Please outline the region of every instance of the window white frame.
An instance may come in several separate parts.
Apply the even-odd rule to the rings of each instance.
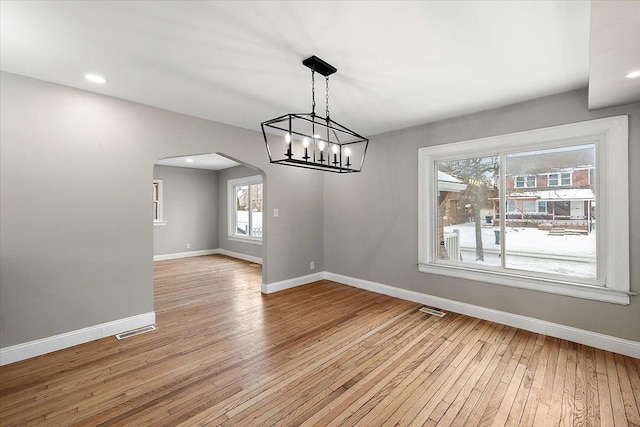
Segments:
[[[537,203],[537,212],[540,213],[547,213],[548,211],[548,206],[547,201],[543,200],[538,200]],[[540,208],[543,207],[543,209]]]
[[[557,173],[552,173],[548,174],[548,185],[549,187],[560,186],[571,186],[573,183],[573,172],[559,172]],[[568,183],[563,182],[564,178],[563,175],[568,175],[569,177]],[[551,184],[551,177],[554,176],[555,178],[556,183],[555,184]]]
[[[154,208],[153,213],[153,226],[162,226],[166,224],[163,218],[163,180],[153,180],[152,197],[152,207],[157,204],[157,212]],[[155,189],[157,185],[157,193]]]
[[[520,176],[514,176],[514,188],[533,188],[537,187],[537,176],[535,175],[522,175]],[[533,178],[533,185],[529,185],[529,180],[530,182],[531,178]],[[519,182],[519,179],[521,179],[521,182]],[[517,185],[521,183],[523,185]]]
[[[262,176],[260,175],[246,177],[228,180],[227,190],[228,220],[228,240],[257,244],[262,244],[262,236],[250,236],[240,235],[236,233],[236,195],[235,188],[242,186],[250,186],[256,184],[263,184]],[[263,202],[263,222],[265,217],[264,210],[264,199]],[[252,220],[251,210],[249,216],[250,225]],[[263,188],[263,198],[264,196],[264,186]]]
[[[418,259],[419,270],[423,272],[582,298],[621,304],[629,304],[630,287],[629,264],[629,248],[628,153],[628,116],[606,118],[492,137],[428,147],[419,148]],[[534,272],[518,272],[473,264],[466,265],[450,261],[437,259],[437,171],[436,162],[501,154],[501,161],[510,153],[548,149],[589,143],[596,143],[596,215],[598,219],[597,236],[597,280],[574,278]],[[505,167],[501,167],[501,194],[506,195]],[[501,201],[500,212],[506,212],[504,195]],[[504,247],[505,233],[501,233],[502,247]]]

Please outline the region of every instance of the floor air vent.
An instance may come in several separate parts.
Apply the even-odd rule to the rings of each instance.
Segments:
[[[446,315],[446,314],[447,313],[436,310],[425,307],[423,307],[418,310],[421,312],[422,312],[433,315],[438,317],[442,317]]]
[[[153,325],[149,325],[141,328],[128,331],[118,334],[114,336],[119,340],[123,339],[149,332],[153,331],[157,328]]]

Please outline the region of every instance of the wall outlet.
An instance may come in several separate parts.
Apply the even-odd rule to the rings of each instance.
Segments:
[[[191,246],[190,243],[187,243],[186,246],[187,249],[190,249]]]
[[[274,209],[273,214],[274,217],[278,217],[279,215],[279,211],[276,207],[276,209]]]
[[[310,270],[314,270],[315,268],[315,262],[311,261],[313,262],[310,262]]]

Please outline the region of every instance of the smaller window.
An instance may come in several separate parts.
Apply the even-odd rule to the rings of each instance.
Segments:
[[[162,225],[163,223],[162,200],[163,199],[162,192],[162,180],[153,180],[152,206],[153,210],[153,221],[154,225]]]
[[[536,186],[536,176],[534,175],[527,175],[525,176],[517,176],[515,182],[515,187],[518,188],[535,188]]]
[[[545,201],[538,201],[538,212],[542,213],[546,213],[547,211],[547,202]]]
[[[551,186],[571,186],[572,182],[571,172],[564,172],[560,173],[555,173],[549,174],[548,185]]]
[[[262,177],[258,175],[250,177],[236,179],[228,181],[229,237],[234,238],[245,239],[249,241],[259,242],[262,238],[263,228],[263,190]]]

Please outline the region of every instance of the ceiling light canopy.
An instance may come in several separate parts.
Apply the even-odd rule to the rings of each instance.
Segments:
[[[93,83],[99,84],[103,84],[107,82],[106,78],[97,74],[90,73],[86,73],[88,74],[85,74],[85,79]]]
[[[330,119],[329,104],[329,76],[338,70],[316,56],[312,56],[301,62],[311,70],[312,104],[310,113],[289,113],[261,123],[262,130],[268,155],[271,163],[300,167],[338,173],[346,173],[361,172],[369,140],[344,126]],[[315,72],[325,76],[326,86],[326,117],[318,116],[315,111]]]

